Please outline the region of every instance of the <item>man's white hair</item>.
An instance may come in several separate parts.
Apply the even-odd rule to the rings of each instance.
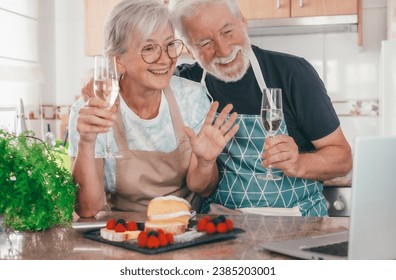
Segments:
[[[249,57],[250,41],[247,32],[243,29],[244,42],[241,41],[241,44],[232,46],[232,51],[228,56],[224,57],[215,56],[211,61],[206,61],[201,58],[195,45],[190,40],[188,31],[185,27],[185,20],[194,16],[197,11],[201,8],[209,8],[215,5],[222,5],[229,8],[229,12],[237,18],[244,19],[235,0],[171,0],[170,4],[170,8],[172,15],[172,20],[175,27],[187,45],[197,61],[203,69],[217,78],[225,82],[234,82],[240,80],[246,73],[250,65]],[[221,66],[233,61],[237,56],[239,52],[241,55],[241,63],[228,67]]]
[[[185,43],[189,44],[188,32],[185,30],[183,22],[185,18],[188,18],[194,15],[194,14],[200,6],[209,6],[219,4],[226,4],[229,8],[232,14],[239,18],[242,18],[242,14],[240,12],[237,2],[234,0],[170,0],[169,9],[171,10],[172,14],[173,25],[177,30],[182,38],[185,42]]]

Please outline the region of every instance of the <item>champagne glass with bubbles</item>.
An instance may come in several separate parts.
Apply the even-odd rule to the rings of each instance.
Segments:
[[[105,55],[101,56],[95,56],[94,61],[94,91],[95,95],[105,101],[109,104],[109,109],[113,106],[118,96],[119,92],[119,86],[118,75],[116,65],[115,57],[110,55]],[[110,147],[110,136],[109,131],[106,135],[106,146],[105,157],[113,157]]]
[[[265,88],[262,95],[261,112],[261,118],[264,128],[266,132],[266,137],[270,138],[274,136],[280,127],[282,120],[283,113],[282,102],[282,90],[279,88]],[[269,180],[279,180],[283,177],[277,175],[273,175],[271,166],[268,166],[266,174],[262,175],[258,175],[258,179]]]

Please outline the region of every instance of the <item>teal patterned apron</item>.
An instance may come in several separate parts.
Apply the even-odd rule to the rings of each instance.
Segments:
[[[265,144],[266,133],[263,128],[260,115],[246,115],[242,114],[238,116],[239,129],[235,136],[231,139],[220,155],[217,160],[219,171],[219,182],[218,186],[212,194],[204,201],[201,212],[206,213],[209,209],[209,205],[212,203],[220,204],[230,209],[245,208],[270,207],[277,208],[291,208],[298,207],[302,216],[327,216],[327,210],[325,198],[322,193],[323,187],[322,183],[317,181],[285,176],[281,170],[273,168],[273,173],[282,177],[282,179],[277,181],[258,179],[256,176],[267,171],[261,164],[261,155],[264,142]],[[266,86],[261,70],[253,52],[251,50],[250,59],[256,79],[261,89],[265,88]],[[281,125],[276,134],[283,134],[288,135],[287,127],[283,117]],[[203,85],[206,73],[204,72],[202,80]]]

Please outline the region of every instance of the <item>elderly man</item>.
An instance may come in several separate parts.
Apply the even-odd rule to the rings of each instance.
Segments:
[[[281,215],[327,216],[327,209],[325,199],[322,193],[323,188],[322,181],[349,173],[352,166],[351,149],[343,134],[339,121],[323,83],[314,69],[305,59],[290,55],[266,50],[251,45],[247,33],[247,21],[240,12],[235,0],[170,0],[170,8],[173,14],[176,28],[180,33],[190,51],[198,63],[179,65],[177,72],[179,76],[200,82],[206,86],[210,96],[220,103],[219,111],[230,102],[238,114],[239,130],[223,151],[218,160],[220,179],[218,187],[206,200],[202,211],[234,209],[244,212]],[[281,88],[283,95],[283,118],[276,136],[266,140],[260,118],[260,105],[263,88]],[[261,180],[257,176],[265,171],[268,166],[272,167],[275,173],[282,176],[281,181]]]

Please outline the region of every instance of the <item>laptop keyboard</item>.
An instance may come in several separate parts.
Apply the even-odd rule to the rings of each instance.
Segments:
[[[348,255],[348,241],[346,241],[344,242],[336,243],[327,245],[314,247],[309,248],[305,248],[302,250],[316,252],[325,254],[334,255],[338,256],[345,257]]]

